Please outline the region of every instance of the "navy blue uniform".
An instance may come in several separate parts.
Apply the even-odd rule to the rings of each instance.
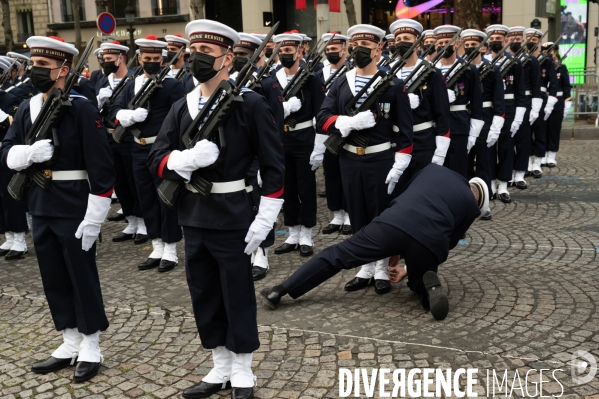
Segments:
[[[99,80],[105,76],[104,72],[102,68],[101,68],[98,70],[92,71],[89,79],[93,86],[95,87]]]
[[[196,323],[204,347],[210,349],[223,346],[235,353],[250,353],[256,350],[260,345],[256,323],[256,306],[250,257],[244,254],[245,244],[244,239],[254,216],[251,194],[244,190],[222,194],[210,194],[207,198],[184,189],[178,204],[179,223],[183,226],[185,237],[186,270]],[[261,96],[249,90],[244,90],[243,95],[244,102],[234,110],[222,127],[229,146],[221,162],[213,167],[201,168],[194,172],[210,182],[229,182],[245,179],[254,159],[258,158],[262,180],[261,197],[280,198],[283,194],[284,175],[283,166],[284,158],[278,131],[266,100]],[[173,150],[186,150],[181,138],[197,113],[200,93],[198,88],[172,106],[153,146],[148,161],[151,172],[158,177],[182,182],[183,178],[174,171],[168,169],[168,158]]]
[[[559,146],[561,130],[564,117],[564,105],[565,101],[571,101],[571,86],[568,69],[565,64],[561,64],[556,70],[557,90],[557,96],[558,100],[547,122],[547,151],[556,152],[559,150]]]
[[[530,61],[523,66],[524,87],[526,98],[526,106],[527,110],[523,122],[514,138],[515,151],[514,164],[513,170],[518,171],[528,171],[528,166],[529,158],[532,154],[532,126],[529,121],[531,108],[532,98],[542,98],[540,87],[540,71],[538,62],[536,57],[530,57]],[[543,119],[543,106],[539,112],[539,118]]]
[[[547,150],[547,121],[544,120],[545,116],[544,109],[547,104],[548,96],[551,96],[557,98],[558,85],[554,63],[552,58],[548,56],[543,63],[539,65],[541,72],[540,76],[541,84],[541,95],[543,99],[543,105],[540,113],[532,128],[533,133],[532,154],[533,155],[540,158],[544,157]]]
[[[33,218],[33,238],[45,292],[56,329],[77,328],[79,332],[88,335],[108,328],[108,321],[105,314],[95,258],[95,243],[88,252],[81,249],[81,240],[75,237],[75,233],[86,213],[89,194],[107,198],[112,194],[114,183],[114,174],[111,155],[105,131],[96,104],[78,96],[73,98],[71,107],[67,109],[57,128],[61,146],[56,162],[51,165],[52,171],[87,171],[87,180],[52,181],[46,191],[33,182],[29,187],[26,200],[29,211]],[[8,154],[13,145],[24,145],[26,135],[32,125],[32,112],[35,118],[41,108],[42,94],[38,94],[20,105],[12,125],[2,143],[2,164],[6,167]]]
[[[85,97],[93,103],[97,103],[96,92],[93,84],[89,80],[84,77],[80,77],[75,85],[74,84],[73,90]]]
[[[21,100],[25,100],[30,98],[34,96],[38,92],[32,85],[29,77],[27,77],[21,81],[7,90],[11,94],[17,97]]]
[[[188,93],[192,91],[199,83],[193,76],[191,73],[186,73],[182,81],[184,88],[185,93]]]

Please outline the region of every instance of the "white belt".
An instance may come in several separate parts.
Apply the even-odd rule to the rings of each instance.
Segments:
[[[559,93],[558,91],[556,95],[559,97],[562,97],[563,95],[563,91],[559,91]]]
[[[547,92],[547,88],[545,87],[541,87],[541,89],[540,87],[541,91],[546,93]]]
[[[418,124],[413,126],[413,132],[417,132],[420,131],[436,126],[436,125],[434,122],[430,121],[428,122],[426,122]]]
[[[293,127],[287,125],[286,124],[284,128],[285,132],[292,131],[294,131],[304,129],[309,127],[313,127],[313,123],[311,119],[310,121],[306,121],[301,123],[296,124],[296,125],[297,126]]]
[[[44,174],[52,178],[52,180],[59,181],[82,180],[88,180],[88,175],[86,170],[81,170],[59,171],[46,171],[45,169]]]
[[[211,194],[223,194],[237,192],[245,190],[245,191],[250,192],[253,190],[253,186],[245,186],[245,179],[235,181],[227,182],[216,182],[212,183]],[[187,183],[185,185],[186,189],[194,193],[199,193],[191,184]]]
[[[147,138],[143,138],[139,139],[134,136],[134,141],[139,144],[143,145],[155,143],[154,142],[157,136]]]
[[[387,150],[391,148],[391,143],[389,142],[367,147],[357,147],[347,144],[346,143],[343,147],[345,150],[358,155],[364,155],[376,153],[381,152]]]
[[[484,108],[488,108],[493,107],[493,102],[491,101],[487,101],[482,103],[483,107]]]
[[[525,95],[530,96],[531,95],[531,91],[527,90],[525,91]]]
[[[450,107],[450,111],[467,111],[467,105],[451,105]]]
[[[514,99],[515,97],[515,95],[513,94],[505,94],[504,97],[504,99]]]

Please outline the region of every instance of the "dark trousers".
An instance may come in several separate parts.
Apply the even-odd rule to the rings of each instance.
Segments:
[[[415,148],[412,153],[412,157],[408,166],[400,178],[393,193],[393,198],[395,198],[405,191],[407,185],[414,175],[426,166],[431,163],[433,156],[434,156],[435,148],[427,149],[424,150]]]
[[[251,194],[254,215],[256,215],[258,211],[261,196],[260,193],[260,188],[258,184],[257,176],[259,169],[259,163],[257,157],[253,162],[246,176],[246,180],[247,184],[253,187]],[[275,236],[274,227],[269,233],[265,239],[260,246],[262,248],[268,248],[274,244]]]
[[[205,349],[213,349],[221,345],[235,353],[251,353],[260,347],[257,328],[256,313],[256,302],[250,257],[244,253],[246,230],[211,230],[184,226],[186,267],[187,280],[190,291],[195,319],[202,345]]]
[[[133,162],[131,152],[131,143],[125,141],[119,144],[110,138],[109,141],[112,154],[116,180],[114,190],[119,200],[124,216],[131,216],[142,217],[141,207],[139,203],[138,196],[133,173]]]
[[[309,163],[312,147],[284,147],[285,161],[285,174],[284,197],[285,203],[283,208],[284,222],[286,226],[291,226],[302,225],[309,228],[316,226],[316,211],[317,207],[316,194],[316,183],[315,172],[311,170],[311,166]]]
[[[544,157],[547,150],[547,121],[543,120],[545,116],[544,109],[547,103],[546,95],[538,117],[532,126],[532,141],[531,154],[537,157]]]
[[[563,99],[559,99],[553,111],[548,119],[546,123],[547,131],[547,151],[554,152],[559,152],[559,147],[561,131],[563,120],[564,107],[564,103]]]
[[[44,290],[56,330],[60,331],[69,328],[77,328],[79,332],[87,335],[106,330],[109,324],[105,314],[99,278],[95,260],[96,247],[95,243],[88,251],[83,251],[81,247],[81,239],[75,238],[75,233],[82,220],[78,219],[33,216],[33,239],[42,280]]]
[[[144,221],[147,229],[148,237],[150,240],[159,238],[166,243],[170,243],[179,242],[182,238],[182,232],[178,222],[178,210],[169,208],[159,199],[157,192],[157,187],[161,184],[161,179],[152,175],[147,165],[147,155],[151,147],[146,145],[147,149],[136,148],[141,146],[133,143],[133,170],[138,197]]]
[[[518,131],[514,137],[514,146],[515,150],[513,171],[527,171],[528,167],[529,157],[531,156],[532,134],[532,128],[529,122],[530,114],[530,106],[524,115],[524,119]]]
[[[355,161],[340,155],[340,164],[342,175],[342,182],[347,203],[347,210],[351,223],[352,233],[355,233],[368,224],[376,217],[387,208],[392,198],[387,192],[387,184],[385,184],[385,180],[394,163],[394,159],[386,159],[368,162]]]
[[[26,203],[19,203],[10,196],[7,187],[15,172],[7,170],[0,170],[0,230],[5,231],[19,233],[25,232],[28,228],[26,213]]]
[[[451,135],[450,139],[451,139],[444,165],[444,166],[467,178],[468,158],[467,148],[468,134],[465,135]]]
[[[323,162],[324,175],[326,195],[327,205],[328,209],[333,212],[346,209],[346,204],[343,189],[340,166],[339,165],[339,156],[333,154],[329,151],[325,151]]]
[[[424,304],[426,304],[426,291],[421,278],[427,270],[437,272],[439,262],[435,255],[418,241],[396,227],[382,222],[377,219],[341,243],[324,249],[302,266],[286,280],[282,284],[291,297],[295,299],[303,295],[335,275],[343,269],[352,269],[371,262],[398,254],[404,259],[408,268],[408,282],[410,289],[419,295]]]
[[[515,117],[515,113],[507,114],[506,112],[504,124],[496,144],[488,149],[491,167],[490,172],[490,180],[492,181],[497,179],[501,181],[507,182],[512,179],[512,173],[514,162],[514,139],[510,130]]]

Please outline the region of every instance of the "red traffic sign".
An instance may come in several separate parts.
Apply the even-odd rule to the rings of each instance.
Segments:
[[[97,27],[103,34],[107,35],[111,34],[115,31],[116,27],[116,21],[113,15],[107,12],[103,12],[98,15],[97,20]]]

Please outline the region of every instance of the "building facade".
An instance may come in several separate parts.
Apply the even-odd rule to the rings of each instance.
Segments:
[[[10,0],[9,3],[11,28],[13,33],[13,38],[15,45],[14,51],[21,52],[28,51],[23,46],[28,37],[36,35],[46,36],[48,30],[47,25],[51,22],[48,10],[48,0]],[[4,29],[0,27],[0,52],[5,53],[6,51]],[[0,15],[2,15],[2,10],[0,7]]]

